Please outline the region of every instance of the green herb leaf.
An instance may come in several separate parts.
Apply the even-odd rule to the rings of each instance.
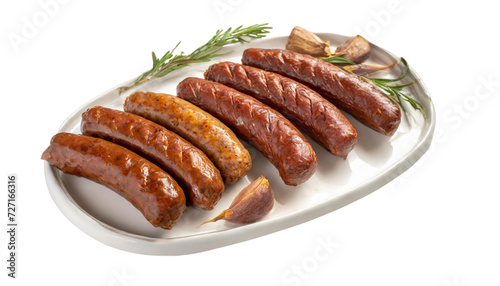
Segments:
[[[390,98],[400,106],[403,111],[406,111],[402,103],[404,101],[408,102],[415,110],[419,110],[422,114],[424,118],[426,118],[426,114],[424,109],[421,103],[403,93],[402,90],[406,87],[411,85],[417,81],[412,81],[406,84],[392,85],[388,83],[394,83],[403,80],[409,73],[409,66],[407,62],[404,58],[401,58],[404,68],[402,72],[398,77],[394,79],[376,78],[366,78],[371,81],[378,87]]]
[[[212,38],[206,43],[187,55],[182,52],[178,55],[174,55],[175,49],[179,46],[180,42],[170,51],[167,51],[161,59],[157,58],[154,52],[152,53],[153,65],[151,69],[143,73],[133,82],[129,85],[118,88],[119,94],[133,87],[144,83],[153,79],[162,77],[177,69],[187,66],[193,63],[207,62],[213,58],[231,52],[219,52],[224,46],[237,43],[243,44],[253,40],[265,37],[271,28],[264,24],[258,24],[246,27],[240,26],[236,28],[228,28],[226,31],[218,30]]]
[[[320,59],[322,59],[333,64],[346,64],[353,65],[357,64],[344,57],[340,55],[333,55],[329,57],[324,57]]]
[[[395,83],[404,79],[409,73],[409,66],[407,62],[404,58],[401,58],[401,62],[403,63],[404,69],[400,75],[396,79],[376,78],[369,78],[359,75],[360,76],[368,80],[373,82],[379,89],[391,99],[398,104],[405,113],[406,111],[403,105],[403,101],[408,102],[414,109],[422,112],[425,119],[426,117],[425,111],[423,107],[419,102],[403,93],[402,90],[406,87],[412,85],[417,81],[413,81],[405,84],[394,85],[390,85],[390,83]],[[333,64],[342,64],[355,65],[355,63],[345,58],[340,54],[334,55],[327,57],[321,58],[324,60]],[[350,72],[348,67],[346,70]]]

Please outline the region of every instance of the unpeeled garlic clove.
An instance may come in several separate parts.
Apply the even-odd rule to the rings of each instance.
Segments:
[[[234,199],[229,208],[223,211],[217,216],[210,220],[203,222],[200,226],[209,222],[214,222],[223,219],[235,223],[250,223],[254,222],[268,214],[271,210],[274,204],[274,195],[267,179],[263,175],[241,190]]]
[[[391,67],[395,65],[398,62],[394,62],[392,63],[384,66],[378,65],[358,64],[354,65],[349,65],[343,66],[344,69],[352,73],[362,76],[366,76],[371,74]]]
[[[295,26],[288,38],[286,45],[286,49],[301,53],[306,54],[317,57],[327,57],[331,55],[330,46],[329,41],[324,41],[315,34],[306,30],[303,27]]]
[[[346,58],[357,64],[364,62],[369,56],[371,51],[371,47],[369,42],[361,36],[357,35],[357,36],[350,38],[335,50],[336,54],[342,54]]]

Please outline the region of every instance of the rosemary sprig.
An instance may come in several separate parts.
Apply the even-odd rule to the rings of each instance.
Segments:
[[[410,97],[406,95],[402,92],[403,88],[404,88],[416,82],[417,81],[412,81],[408,83],[404,84],[391,85],[390,83],[394,83],[399,81],[403,79],[408,75],[409,71],[409,66],[407,62],[404,58],[401,58],[401,62],[402,62],[405,68],[401,74],[395,79],[375,78],[366,78],[371,81],[378,87],[390,98],[400,106],[402,110],[406,112],[406,111],[402,103],[405,101],[409,103],[415,110],[419,110],[422,114],[424,118],[426,118],[426,114],[424,109],[421,103]]]
[[[395,79],[373,78],[362,77],[374,83],[378,87],[382,90],[382,92],[399,105],[402,110],[406,112],[406,111],[403,105],[403,101],[407,102],[416,110],[421,111],[424,118],[426,118],[426,114],[424,108],[419,102],[412,98],[408,96],[402,92],[403,88],[415,83],[415,81],[410,82],[406,84],[392,85],[389,83],[394,83],[399,81],[403,79],[408,75],[409,71],[409,66],[407,62],[404,58],[401,58],[401,62],[402,62],[405,68],[401,74]],[[322,59],[328,62],[335,64],[345,64],[354,65],[355,63],[343,57],[343,55],[333,55]]]
[[[225,31],[221,30],[217,30],[216,34],[206,43],[187,55],[182,52],[174,56],[175,49],[179,46],[180,42],[170,51],[167,51],[161,58],[157,58],[156,54],[152,52],[153,65],[151,69],[143,73],[129,85],[118,88],[119,94],[133,87],[144,83],[153,79],[162,77],[175,70],[189,65],[193,63],[205,62],[209,61],[213,58],[230,52],[231,51],[219,52],[224,46],[237,43],[243,44],[253,40],[265,37],[272,27],[268,27],[266,22],[265,24],[258,24],[246,27],[229,28]]]
[[[322,59],[333,64],[345,64],[353,65],[357,64],[353,62],[346,58],[342,55],[338,54],[333,54],[332,56],[320,58]]]

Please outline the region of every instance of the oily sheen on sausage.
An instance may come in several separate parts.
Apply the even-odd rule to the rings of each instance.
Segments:
[[[308,87],[296,81],[284,76],[257,68],[245,65],[229,62],[222,62],[210,66],[205,73],[205,78],[229,86],[254,97],[278,111],[303,130],[333,154],[345,158],[354,147],[357,141],[357,135],[356,131],[344,115],[335,106]]]
[[[244,51],[242,59],[243,64],[252,66],[278,73],[296,80],[309,86],[335,105],[349,113],[362,123],[380,133],[390,136],[396,132],[401,120],[401,111],[397,104],[380,91],[374,84],[363,78],[318,58],[288,50],[274,49],[262,49],[252,48]]]
[[[104,185],[111,189],[126,199],[136,207],[153,226],[169,229],[179,220],[186,207],[186,201],[183,191],[174,179],[162,169],[135,153],[119,145],[99,138],[69,133],[59,133],[52,137],[49,147],[42,153],[42,159],[59,169],[64,173],[84,177]]]
[[[317,156],[309,143],[294,125],[278,112],[254,98],[222,84],[192,77],[185,79],[177,85],[177,95],[195,104],[214,115],[231,128],[242,138],[260,150],[276,167],[285,184],[294,186],[304,182],[313,175],[317,167]]]
[[[224,183],[219,171],[203,152],[176,134],[157,124],[140,116],[118,110],[97,106],[87,110],[82,115],[81,129],[82,134],[101,138],[121,145],[133,151],[159,166],[172,175],[184,191],[189,203],[206,210],[212,209],[222,196],[224,189]]]
[[[124,104],[124,110],[141,116],[157,123],[176,133],[203,151],[212,161],[219,170],[226,184],[232,184],[247,173],[252,164],[250,155],[247,150],[232,131],[218,119],[194,105],[182,99],[172,95],[149,92],[136,92],[127,97]]]

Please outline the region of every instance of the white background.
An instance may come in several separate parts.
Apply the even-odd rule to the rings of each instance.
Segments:
[[[173,1],[59,1],[46,13],[41,4],[50,0],[2,1],[0,5],[0,70],[2,102],[1,121],[1,175],[4,182],[8,173],[17,173],[19,184],[18,280],[6,278],[7,236],[4,230],[0,233],[0,279],[10,285],[146,285],[150,283],[170,285],[407,285],[463,286],[500,284],[500,199],[498,183],[498,136],[500,82],[498,26],[498,9],[490,5],[491,1],[319,1],[257,1],[233,0]],[[419,163],[393,182],[361,200],[315,220],[269,235],[234,245],[197,254],[169,257],[132,254],[109,247],[88,236],[68,221],[53,202],[45,184],[41,154],[65,118],[84,103],[112,87],[150,68],[150,52],[163,53],[182,40],[181,50],[188,52],[205,42],[218,29],[266,22],[274,28],[270,36],[286,36],[296,24],[316,32],[328,32],[347,35],[361,34],[374,43],[406,59],[422,78],[428,88],[437,111],[437,127],[432,147]],[[334,241],[336,248],[318,261],[315,255],[321,241]],[[39,25],[21,43],[12,44],[13,33],[21,37],[26,21]],[[0,203],[1,221],[6,224],[6,182]]]

